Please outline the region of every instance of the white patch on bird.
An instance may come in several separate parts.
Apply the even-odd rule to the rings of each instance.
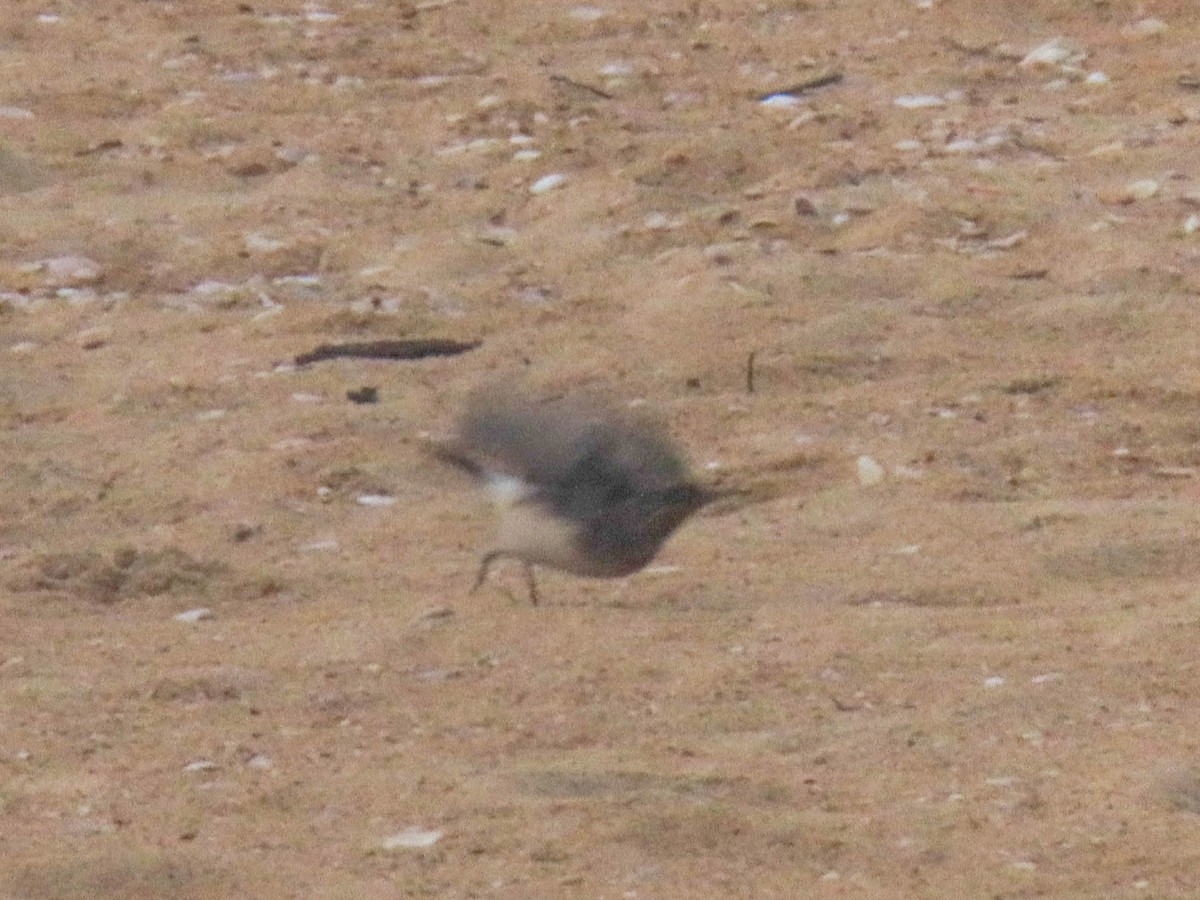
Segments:
[[[532,488],[528,482],[516,476],[495,472],[488,472],[486,477],[488,490],[493,502],[500,507],[505,507],[513,505],[522,501],[530,495]]]

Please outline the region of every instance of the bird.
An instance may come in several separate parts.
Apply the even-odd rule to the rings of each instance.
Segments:
[[[482,557],[471,593],[484,584],[493,563],[502,558],[515,558],[523,564],[531,602],[536,606],[539,597],[532,567],[537,565],[585,577],[619,578],[643,569],[687,518],[725,493],[693,480],[678,448],[661,429],[596,402],[563,397],[539,402],[517,391],[493,389],[478,392],[469,400],[454,438],[432,445],[436,458],[468,473],[487,487],[500,515],[494,543]]]

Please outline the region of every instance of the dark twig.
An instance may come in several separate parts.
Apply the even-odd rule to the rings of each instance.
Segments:
[[[772,90],[760,95],[757,99],[761,102],[775,96],[784,95],[797,95],[823,87],[838,83],[843,79],[844,75],[840,71],[828,70],[814,75],[804,80],[783,88]]]
[[[567,76],[556,74],[550,76],[550,80],[557,84],[570,87],[593,95],[600,98],[609,100],[613,99],[613,95],[605,91],[588,84],[577,81]]]
[[[431,339],[410,339],[384,340],[338,344],[322,344],[310,351],[296,356],[295,365],[302,366],[315,362],[338,358],[360,358],[402,360],[415,360],[433,356],[451,356],[460,354],[481,346],[479,341],[467,342],[435,338]]]

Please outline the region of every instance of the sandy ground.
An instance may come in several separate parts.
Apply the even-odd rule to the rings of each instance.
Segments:
[[[1200,218],[1200,22],[1191,3],[816,0],[773,3],[301,2],[11,2],[0,11],[0,895],[13,898],[706,897],[1200,897],[1200,553]],[[702,478],[748,489],[754,500],[688,522],[651,569],[620,582],[542,575],[543,606],[529,606],[515,566],[466,595],[490,525],[484,500],[421,452],[426,433],[443,434],[477,384],[518,377],[543,394],[589,390],[644,404],[683,443]],[[416,362],[335,361],[295,367],[292,358],[322,342],[426,337],[482,341],[471,353]],[[352,404],[346,392],[377,386],[378,404]]]

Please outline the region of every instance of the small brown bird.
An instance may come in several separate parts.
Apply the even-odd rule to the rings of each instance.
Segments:
[[[470,473],[488,486],[501,516],[494,545],[483,557],[472,592],[483,584],[493,561],[506,556],[522,560],[533,603],[539,601],[531,567],[536,564],[588,577],[621,577],[639,570],[652,560],[665,541],[692,513],[724,493],[693,483],[677,449],[660,430],[594,405],[563,400],[538,403],[515,395],[492,392],[475,396],[463,416],[457,438],[434,447],[435,456]]]

